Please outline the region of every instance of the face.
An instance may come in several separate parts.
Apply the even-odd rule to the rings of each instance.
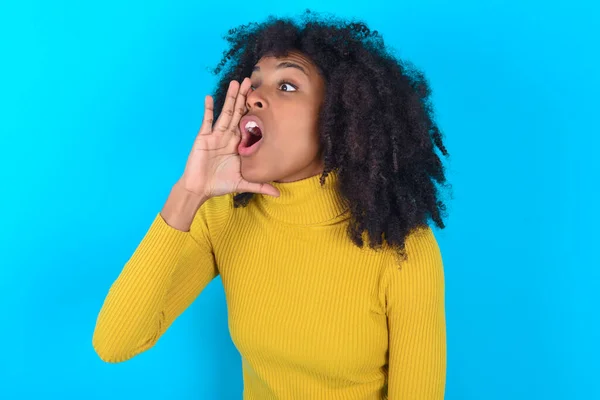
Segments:
[[[253,182],[290,182],[310,177],[319,174],[323,171],[323,164],[319,156],[318,114],[324,97],[324,82],[313,63],[301,53],[294,52],[283,58],[264,57],[257,63],[251,76],[252,87],[248,93],[246,101],[247,115],[257,116],[263,123],[262,142],[252,154],[241,157],[241,174],[247,180]]]

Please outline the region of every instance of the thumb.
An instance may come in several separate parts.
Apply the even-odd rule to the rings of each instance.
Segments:
[[[256,183],[247,181],[242,179],[239,184],[237,190],[239,192],[248,192],[264,194],[273,196],[278,197],[280,196],[280,192],[276,188],[269,184],[265,183]]]

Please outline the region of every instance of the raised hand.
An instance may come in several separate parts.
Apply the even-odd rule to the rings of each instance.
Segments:
[[[184,173],[180,179],[181,186],[190,192],[201,197],[208,198],[235,192],[251,192],[279,196],[279,191],[270,184],[250,182],[241,177],[241,161],[237,149],[241,139],[239,124],[241,117],[247,112],[246,99],[251,83],[250,78],[245,78],[240,85],[237,81],[231,81],[228,90],[221,114],[213,126],[213,99],[209,94],[205,98],[205,109],[203,122],[187,161]]]

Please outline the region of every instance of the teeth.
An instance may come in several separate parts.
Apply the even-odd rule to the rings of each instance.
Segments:
[[[257,123],[253,121],[249,121],[245,126],[245,129],[250,133],[254,135],[259,135],[259,132],[260,130]]]
[[[247,121],[246,127],[245,125],[246,129],[248,129],[252,127],[257,127],[258,125],[257,123],[253,121],[249,121],[248,123]]]

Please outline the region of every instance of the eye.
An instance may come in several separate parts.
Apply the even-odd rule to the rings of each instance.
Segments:
[[[293,91],[292,92],[297,90],[297,87],[291,83],[287,81],[283,80],[282,80],[278,82],[279,87],[284,86],[282,85],[287,85],[292,88],[294,89],[292,90],[288,90],[290,89],[285,90],[281,90],[287,92]]]
[[[284,80],[282,80],[278,82],[278,87],[281,87],[287,84],[288,88],[280,91],[288,92],[292,92],[297,91],[298,88],[293,84],[291,82]],[[250,89],[253,91],[257,90],[256,89],[256,87],[252,85],[251,84]],[[289,88],[291,88],[293,89],[290,89]]]

